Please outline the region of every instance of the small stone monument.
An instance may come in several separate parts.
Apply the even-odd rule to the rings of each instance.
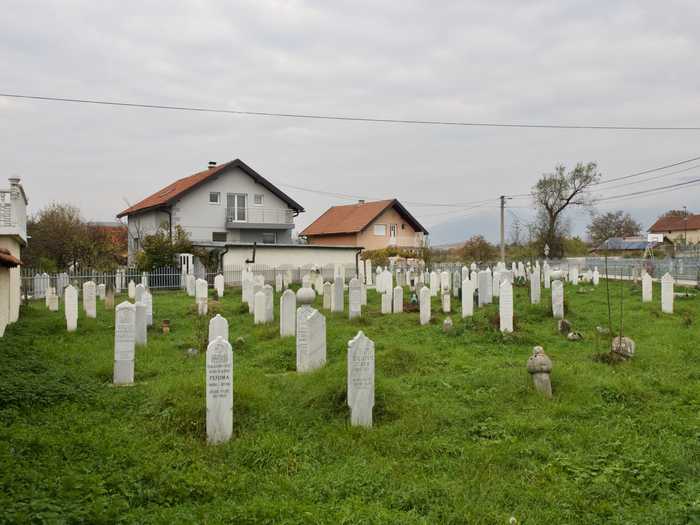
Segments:
[[[153,326],[153,297],[148,288],[146,288],[142,297],[143,301],[146,307],[146,318],[147,326]]]
[[[674,302],[674,278],[667,272],[661,279],[661,308],[663,313],[673,314]]]
[[[641,280],[642,282],[642,302],[652,302],[652,277],[648,273],[644,273]]]
[[[536,390],[542,393],[548,398],[552,398],[552,392],[550,376],[552,368],[552,363],[550,359],[544,352],[542,346],[537,346],[533,348],[533,354],[529,358],[527,362],[527,370],[532,376],[534,385]]]
[[[445,291],[443,292],[442,293],[441,300],[442,312],[445,313],[450,313],[451,311],[451,297],[449,291]]]
[[[100,283],[102,284],[97,285],[97,296],[100,300],[104,301],[105,300],[106,290],[106,286],[104,283]]]
[[[530,275],[530,296],[531,304],[539,304],[541,296],[540,277],[540,271],[539,267],[535,267],[532,271]]]
[[[329,282],[325,282],[323,286],[323,309],[327,310],[331,310],[332,300],[333,295],[332,290],[333,285]]]
[[[403,304],[404,294],[402,286],[396,286],[393,290],[393,313],[403,313]]]
[[[351,411],[351,426],[357,426],[372,427],[372,411],[374,404],[374,373],[375,367],[374,342],[365,336],[360,330],[355,337],[348,342],[347,364],[347,401]]]
[[[611,351],[625,359],[630,359],[634,357],[635,351],[635,342],[631,338],[622,336],[622,339],[618,336],[613,339],[611,346]]]
[[[469,278],[463,280],[461,290],[462,318],[469,317],[473,315],[474,298],[473,297],[473,284]],[[467,269],[464,266],[463,269]]]
[[[280,336],[282,337],[295,336],[296,318],[296,295],[291,289],[287,289],[281,294],[280,301]]]
[[[564,315],[564,289],[562,281],[558,280],[551,281],[551,289],[552,311],[553,317],[557,319],[563,319]]]
[[[512,285],[509,280],[505,280],[500,286],[499,314],[500,320],[500,332],[507,333],[513,332],[513,292]]]
[[[392,294],[387,291],[381,294],[381,314],[392,314]]]
[[[331,312],[344,312],[344,287],[343,278],[339,276],[335,276],[334,283],[332,293],[333,296]]]
[[[67,327],[67,331],[70,332],[76,331],[78,318],[78,292],[72,285],[68,285],[65,289],[64,298],[65,315]]]
[[[224,296],[225,282],[223,274],[217,274],[214,279],[214,287],[217,294],[217,298],[220,299]]]
[[[104,305],[106,310],[110,310],[114,308],[115,296],[115,288],[111,286],[107,286],[105,296]]]
[[[263,324],[267,322],[266,309],[266,297],[262,290],[255,294],[254,299],[254,324]]]
[[[323,366],[326,361],[326,328],[325,317],[316,310],[310,306],[315,298],[315,292],[310,288],[300,288],[297,293],[297,303],[301,305],[297,310],[296,341],[296,366],[298,372],[309,372]]]
[[[229,325],[227,320],[219,314],[210,319],[209,323],[208,332],[208,343],[212,342],[218,337],[220,337],[227,341],[229,340]]]
[[[96,318],[96,286],[94,282],[88,281],[83,284],[83,304],[85,312],[87,317],[92,318]]]
[[[430,323],[431,317],[431,297],[432,297],[430,289],[426,287],[422,287],[419,293],[420,323],[421,325],[425,325]]]
[[[136,302],[138,303],[134,303],[135,309],[135,344],[138,346],[145,346],[147,343],[147,329],[146,306],[145,304]]]
[[[272,285],[264,285],[262,291],[265,297],[265,322],[270,323],[274,321],[274,291]]]
[[[222,337],[218,337],[208,345],[206,355],[206,424],[207,440],[209,444],[216,444],[228,441],[232,435],[233,425],[233,354],[231,344]]]
[[[444,333],[448,333],[452,331],[453,327],[453,322],[451,318],[452,317],[447,317],[443,322],[442,329]]]
[[[361,298],[361,284],[359,278],[351,278],[349,285],[349,320],[360,316],[362,303]]]
[[[123,385],[132,384],[134,380],[135,340],[135,306],[126,301],[120,304],[116,307],[115,318],[115,331],[113,381],[114,385]]]
[[[136,291],[135,293],[136,286],[133,280],[130,280],[128,284],[128,295],[129,299],[134,299]]]
[[[208,285],[206,280],[202,279],[196,279],[195,286],[195,298],[197,306],[198,315],[203,316],[207,314],[208,310]]]

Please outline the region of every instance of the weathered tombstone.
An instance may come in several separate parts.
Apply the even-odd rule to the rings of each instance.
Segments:
[[[652,277],[646,272],[642,277],[642,302],[652,302]]]
[[[59,299],[58,295],[54,294],[52,294],[52,295],[48,297],[48,309],[53,312],[55,312],[59,310]]]
[[[469,279],[469,270],[467,266],[463,265],[461,268],[461,278],[462,282]]]
[[[115,294],[119,294],[124,287],[125,279],[125,271],[122,269],[117,269],[115,273],[115,281],[114,290]]]
[[[57,284],[56,288],[57,294],[63,296],[65,289],[69,284],[69,278],[67,273],[63,272],[58,275],[57,280]]]
[[[360,280],[356,278],[351,278],[349,285],[349,320],[361,316],[361,308],[362,304],[361,299],[361,285]]]
[[[301,288],[297,293],[297,302],[301,305],[297,310],[296,343],[296,366],[298,372],[308,372],[324,366],[326,360],[326,330],[325,317],[309,305],[315,300],[315,292],[310,288]]]
[[[634,357],[635,351],[635,342],[631,338],[627,337],[622,337],[616,336],[613,340],[611,344],[611,351],[624,359],[630,359]]]
[[[473,283],[468,279],[463,280],[461,290],[462,312],[462,319],[473,315],[474,298],[473,297]]]
[[[110,310],[114,308],[115,294],[115,290],[112,286],[108,286],[106,289],[104,305],[106,310]]]
[[[135,297],[136,290],[136,286],[133,280],[130,280],[128,284],[128,296],[130,299],[134,299]]]
[[[667,272],[661,279],[661,308],[663,313],[673,314],[674,306],[674,278]]]
[[[206,280],[202,279],[196,279],[195,284],[195,298],[197,306],[198,315],[202,316],[207,314],[208,310],[208,284]]]
[[[281,293],[284,287],[283,281],[282,274],[276,271],[275,276],[275,290],[277,293]]]
[[[450,313],[451,311],[451,297],[449,293],[450,292],[443,292],[441,296],[441,300],[442,312],[445,313]]]
[[[492,287],[491,287],[493,294],[494,297],[498,297],[500,293],[501,276],[502,274],[499,270],[494,270],[492,277]]]
[[[501,332],[513,332],[513,293],[512,284],[507,280],[500,284],[499,305],[500,328]]]
[[[292,290],[288,289],[281,294],[280,301],[280,337],[295,336],[296,318],[296,295]]]
[[[218,336],[227,341],[229,340],[229,325],[227,320],[219,314],[210,319],[209,323],[208,332],[208,343],[213,342]]]
[[[381,293],[381,314],[392,314],[392,301],[393,297],[391,293],[387,292]]]
[[[365,283],[361,281],[360,286],[360,291],[361,305],[366,307],[367,303],[367,287]]]
[[[425,325],[429,323],[431,318],[431,290],[426,287],[422,287],[419,293],[420,322],[421,325]]]
[[[251,273],[247,271],[243,271],[241,282],[242,288],[242,303],[250,305],[253,301],[252,295],[253,283],[253,277]]]
[[[214,287],[217,294],[218,299],[220,299],[224,296],[225,284],[225,280],[223,274],[217,274],[214,279]]]
[[[146,289],[144,285],[143,284],[139,284],[135,286],[135,302],[139,302],[143,303],[144,301],[143,297]]]
[[[457,298],[458,297],[460,296],[459,293],[460,288],[461,284],[461,274],[459,271],[455,271],[452,276],[453,280],[452,285],[453,296]]]
[[[254,315],[255,301],[255,295],[263,290],[263,285],[257,277],[253,281],[250,299],[248,306],[249,306],[249,313]]]
[[[529,358],[527,362],[527,370],[532,376],[535,389],[543,394],[548,398],[552,398],[552,392],[550,376],[552,368],[552,363],[550,359],[544,352],[542,346],[536,346],[533,350],[533,354]],[[553,281],[560,283],[560,281]]]
[[[563,319],[564,315],[564,289],[562,281],[557,279],[551,282],[551,289],[552,311],[553,317],[557,319]]]
[[[265,314],[266,322],[274,322],[274,291],[272,285],[264,285],[262,291],[265,296]]]
[[[443,270],[440,274],[440,292],[444,294],[445,292],[449,292],[450,288],[450,276],[449,272]]]
[[[135,311],[135,344],[138,346],[145,346],[147,343],[147,328],[146,305],[142,303],[134,303]]]
[[[315,276],[314,283],[315,292],[319,295],[323,296],[323,285],[324,283],[323,278],[320,272]]]
[[[220,336],[208,344],[206,355],[206,429],[208,443],[213,444],[223,443],[229,440],[232,434],[233,426],[233,354],[231,344]]]
[[[365,277],[366,279],[365,284],[369,286],[373,285],[372,279],[373,275],[372,270],[372,263],[371,259],[367,259],[364,263],[365,263]]]
[[[539,304],[541,296],[540,279],[540,269],[537,267],[535,267],[530,274],[530,296],[531,304]]]
[[[185,279],[186,279],[185,284],[186,282],[186,291],[187,295],[191,297],[195,297],[196,295],[196,279],[194,275],[190,274],[188,274]]]
[[[351,411],[351,426],[372,427],[372,412],[374,404],[374,371],[375,367],[374,348],[374,342],[365,336],[360,330],[355,337],[348,342],[347,401]]]
[[[334,280],[334,284],[332,292],[333,294],[332,307],[331,311],[336,312],[344,312],[344,285],[342,277],[337,276]]]
[[[332,300],[333,296],[332,289],[333,285],[329,282],[325,282],[323,286],[323,308],[330,311],[332,304]]]
[[[579,277],[579,271],[578,266],[571,266],[569,270],[569,280],[572,284],[576,286],[578,285]]]
[[[141,280],[141,284],[142,284],[146,287],[150,286],[149,285],[149,276],[148,272],[142,272]]]
[[[43,288],[44,283],[43,279],[42,274],[35,274],[33,278],[33,282],[34,298],[38,299],[42,299],[45,295],[45,291]]]
[[[97,297],[101,300],[105,301],[106,291],[106,286],[104,283],[100,283],[102,284],[97,285]]]
[[[488,275],[488,279],[486,279],[486,297],[485,295],[486,304],[492,304],[493,300],[493,288],[492,271],[488,266],[485,271]]]
[[[302,277],[302,287],[305,288],[309,288],[311,285],[311,278],[309,274],[307,273],[305,273]]]
[[[146,307],[146,312],[147,326],[153,326],[153,299],[149,289],[147,288],[144,292],[142,299]]]
[[[597,267],[595,267],[592,276],[592,281],[594,285],[595,286],[599,285],[600,275]]]
[[[114,360],[113,377],[113,384],[120,385],[132,384],[134,380],[135,338],[135,306],[126,301],[116,306],[115,319]]]
[[[478,304],[480,307],[487,304],[491,304],[491,298],[489,292],[489,285],[491,278],[490,273],[485,271],[479,271],[477,275],[478,275]]]
[[[267,322],[266,307],[266,297],[264,291],[260,291],[255,294],[254,301],[254,324],[263,324]]]
[[[96,287],[95,282],[90,281],[83,283],[83,304],[85,312],[87,317],[92,318],[96,318]]]
[[[72,332],[77,329],[78,313],[78,292],[72,285],[68,285],[65,290],[64,305],[67,327],[67,331]]]
[[[440,281],[438,275],[434,270],[430,274],[430,292],[431,296],[437,296],[440,288]]]
[[[402,286],[396,286],[393,290],[393,313],[403,313],[403,304],[404,294]]]

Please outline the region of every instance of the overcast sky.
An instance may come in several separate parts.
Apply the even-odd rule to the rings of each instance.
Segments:
[[[582,2],[558,0],[542,2],[279,1],[113,2],[75,1],[67,2],[5,1],[0,19],[0,92],[293,113],[308,113],[432,120],[662,126],[700,126],[700,3],[693,1]],[[472,234],[475,224],[497,225],[497,195],[528,192],[539,176],[559,163],[597,161],[604,176],[615,177],[700,155],[700,131],[661,132],[470,128],[306,120],[133,109],[0,98],[0,154],[4,179],[15,174],[22,178],[34,213],[52,200],[77,204],[87,220],[112,220],[119,211],[174,180],[205,168],[208,160],[223,162],[239,157],[302,204],[307,210],[296,222],[300,230],[330,206],[351,201],[288,188],[285,184],[372,198],[398,197],[430,229],[448,220]],[[645,224],[664,209],[684,206],[700,212],[700,185],[690,189],[600,206],[600,210],[631,208]],[[608,196],[700,177],[700,169],[606,192]],[[493,197],[493,207],[467,212],[412,203],[464,203]],[[586,215],[574,219],[574,230],[585,228]],[[512,212],[527,215],[527,208],[514,208]]]

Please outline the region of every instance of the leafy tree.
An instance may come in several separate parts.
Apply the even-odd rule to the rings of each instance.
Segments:
[[[175,261],[176,254],[181,253],[193,253],[193,249],[192,244],[187,233],[180,225],[176,225],[173,230],[172,239],[170,238],[170,234],[163,225],[153,234],[144,236],[142,243],[142,250],[136,255],[136,263],[138,268],[143,271],[150,271],[156,268],[171,266]]]
[[[597,245],[612,237],[626,237],[639,235],[642,228],[640,224],[633,219],[631,215],[620,210],[614,212],[610,212],[593,217],[590,224],[588,225],[587,230],[592,242]]]
[[[462,249],[462,256],[464,260],[479,261],[488,261],[496,258],[498,252],[495,246],[491,244],[481,235],[475,235],[466,241]]]
[[[565,166],[561,165],[556,166],[553,173],[543,175],[533,188],[531,193],[537,212],[534,228],[537,241],[540,251],[546,243],[550,246],[550,256],[557,257],[564,255],[564,239],[568,231],[568,224],[564,219],[564,212],[568,209],[578,207],[590,207],[594,201],[590,194],[590,189],[600,178],[595,161],[586,164],[578,163],[573,170],[567,172]]]

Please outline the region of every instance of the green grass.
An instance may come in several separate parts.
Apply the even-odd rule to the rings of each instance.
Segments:
[[[241,313],[240,291],[227,289],[224,301],[210,309],[228,317],[234,351],[234,438],[224,446],[205,445],[204,354],[187,358],[186,349],[205,338],[205,325],[194,316],[193,299],[174,292],[154,293],[154,319],[171,319],[169,336],[151,328],[147,348],[137,350],[135,386],[112,388],[113,314],[98,307],[98,320],[80,318],[78,333],[66,333],[63,312],[51,313],[39,302],[30,304],[0,342],[0,522],[94,523],[507,523],[512,515],[524,524],[625,523],[700,524],[700,297],[676,301],[676,315],[661,315],[657,285],[654,304],[641,305],[641,293],[629,283],[612,283],[615,297],[623,285],[626,299],[624,332],[638,343],[634,361],[611,366],[593,358],[608,345],[597,339],[595,326],[608,323],[604,284],[586,294],[566,286],[567,317],[585,340],[572,343],[558,334],[549,310],[549,290],[543,290],[541,305],[529,306],[526,288],[516,288],[516,333],[504,336],[496,330],[497,305],[477,310],[473,318],[463,321],[454,312],[455,331],[444,335],[436,298],[432,324],[420,327],[417,313],[380,316],[378,296],[372,291],[362,317],[351,322],[344,315],[327,313],[328,364],[307,376],[295,374],[295,339],[278,337],[278,295],[274,325],[254,326],[250,315]],[[345,394],[347,341],[361,329],[376,342],[376,400],[373,430],[349,428]],[[545,400],[534,391],[525,364],[533,346],[540,343],[553,361],[553,400]]]

